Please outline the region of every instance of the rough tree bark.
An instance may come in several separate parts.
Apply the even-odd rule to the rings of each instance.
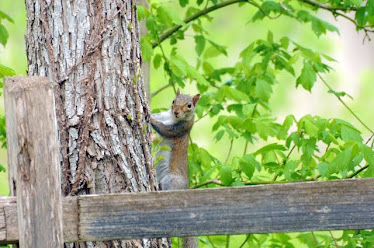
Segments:
[[[57,115],[59,127],[60,154],[62,173],[62,192],[63,196],[98,193],[136,192],[157,190],[152,170],[152,164],[149,117],[149,109],[141,73],[141,56],[139,42],[139,29],[136,11],[135,0],[26,0],[27,16],[27,32],[26,39],[29,75],[47,76],[54,85]],[[88,242],[84,244],[67,244],[68,247],[155,247],[169,246],[165,239],[102,242]]]

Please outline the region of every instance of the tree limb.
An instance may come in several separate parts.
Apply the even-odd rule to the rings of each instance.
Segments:
[[[355,7],[349,7],[349,8],[341,6],[333,6],[326,4],[321,3],[313,0],[298,0],[298,1],[306,3],[313,6],[327,10],[332,11],[340,10],[345,11],[353,10],[355,11],[358,9]]]
[[[184,21],[186,24],[208,13],[226,6],[241,2],[249,2],[246,0],[227,0],[229,1],[222,2],[218,4],[212,6],[208,8],[204,8],[204,9],[184,19]],[[179,30],[182,26],[183,25],[175,25],[169,29],[164,32],[159,38],[159,43],[163,42],[163,41],[169,37],[174,33]],[[153,48],[157,47],[159,44],[153,41],[152,46]]]

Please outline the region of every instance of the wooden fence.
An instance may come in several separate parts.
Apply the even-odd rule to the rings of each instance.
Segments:
[[[8,155],[10,180],[16,180],[16,197],[0,197],[0,243],[19,243],[21,247],[63,247],[63,242],[82,241],[98,241],[118,239],[226,234],[263,233],[324,230],[370,229],[374,228],[374,179],[357,179],[321,182],[309,182],[194,190],[78,196],[62,198],[60,192],[60,182],[58,152],[57,130],[52,87],[46,78],[29,77],[25,78],[10,78],[4,81],[8,142]]]

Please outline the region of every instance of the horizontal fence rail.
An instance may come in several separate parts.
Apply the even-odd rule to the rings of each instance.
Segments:
[[[63,198],[63,229],[65,242],[80,241],[91,241],[155,237],[186,236],[224,234],[264,233],[327,230],[368,229],[374,228],[374,178],[316,182],[306,182],[227,188],[139,193],[133,193],[102,195],[92,195]],[[16,197],[2,197],[0,201],[0,243],[6,243],[17,242],[18,236],[16,201]]]

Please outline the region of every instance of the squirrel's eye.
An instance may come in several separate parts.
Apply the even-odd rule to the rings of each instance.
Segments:
[[[173,100],[172,104],[176,103],[175,102],[175,100]]]
[[[188,105],[188,108],[191,108],[192,106],[192,104],[190,102]]]

